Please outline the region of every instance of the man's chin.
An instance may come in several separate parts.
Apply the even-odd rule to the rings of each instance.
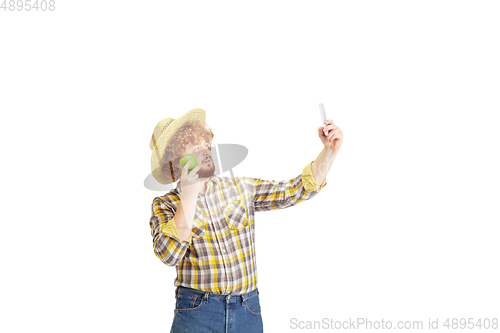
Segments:
[[[200,169],[198,172],[199,179],[200,178],[208,178],[215,174],[215,168],[211,166],[209,168],[205,169]]]

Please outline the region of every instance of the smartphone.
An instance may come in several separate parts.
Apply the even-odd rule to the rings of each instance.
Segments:
[[[322,120],[323,127],[326,127],[325,121],[327,120],[326,114],[323,103],[319,103],[320,112]],[[327,131],[325,135],[328,135],[329,131]]]

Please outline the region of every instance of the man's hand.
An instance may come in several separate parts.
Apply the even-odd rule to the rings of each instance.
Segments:
[[[197,198],[198,194],[204,189],[205,183],[198,180],[199,176],[197,173],[201,167],[199,164],[188,173],[188,169],[192,162],[193,161],[189,160],[182,169],[180,180],[182,189],[182,194],[192,196]]]
[[[339,127],[335,125],[331,119],[325,121],[326,127],[318,127],[318,134],[322,142],[326,148],[331,149],[332,152],[336,154],[339,150],[342,144],[343,140],[343,134]],[[328,136],[325,134],[328,130],[329,132]]]

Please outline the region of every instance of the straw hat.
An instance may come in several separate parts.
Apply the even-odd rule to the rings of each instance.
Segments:
[[[189,111],[178,119],[170,118],[165,118],[156,125],[150,143],[150,147],[152,151],[151,162],[151,168],[153,176],[156,180],[162,184],[167,184],[172,183],[172,180],[168,178],[163,174],[160,162],[162,160],[166,147],[176,132],[188,121],[199,121],[205,124],[205,119],[206,115],[204,110],[200,108],[196,108]]]

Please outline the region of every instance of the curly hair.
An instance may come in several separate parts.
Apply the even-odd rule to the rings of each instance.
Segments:
[[[179,161],[185,155],[181,155],[185,152],[186,147],[189,143],[200,144],[203,139],[210,145],[208,149],[211,150],[211,145],[214,135],[210,127],[205,123],[198,121],[188,121],[176,132],[166,147],[160,163],[163,174],[173,182],[179,179],[182,171],[179,165]]]

